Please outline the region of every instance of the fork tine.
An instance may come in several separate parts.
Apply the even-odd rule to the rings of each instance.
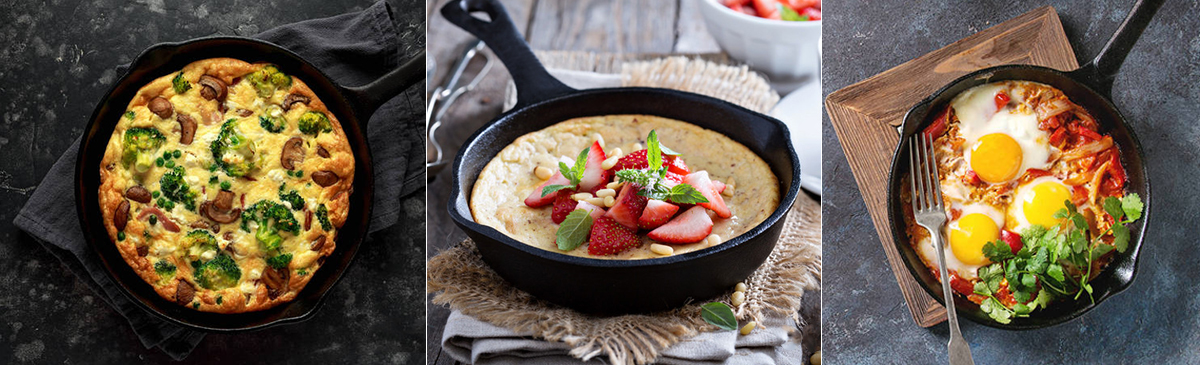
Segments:
[[[928,209],[929,202],[928,189],[928,176],[927,167],[928,163],[922,138],[918,135],[914,136],[914,145],[916,146],[917,154],[919,177],[921,181],[919,194],[922,196],[922,202],[921,209],[923,210]]]
[[[931,145],[928,137],[922,134],[922,151],[925,158],[925,171],[924,175],[927,183],[924,185],[926,189],[926,209],[933,209],[936,205],[935,201],[939,199],[933,192],[938,182],[936,179],[936,165],[932,151]]]
[[[914,136],[912,144],[916,162],[913,168],[913,173],[915,184],[917,191],[917,196],[919,196],[917,209],[921,210],[925,209],[925,205],[927,201],[925,194],[925,182],[923,164],[923,158],[921,152],[921,148],[919,144],[919,136]]]
[[[944,204],[940,189],[940,182],[939,171],[936,156],[936,151],[933,145],[933,139],[930,137],[926,137],[928,148],[927,150],[930,155],[930,169],[932,182],[930,191],[933,204],[930,205],[941,210]]]

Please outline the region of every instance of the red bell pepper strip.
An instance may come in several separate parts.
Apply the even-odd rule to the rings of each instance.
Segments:
[[[994,99],[997,109],[1001,109],[1008,104],[1011,99],[1004,91],[1000,91],[995,95]]]
[[[1001,232],[1001,240],[1008,244],[1013,253],[1015,254],[1023,248],[1023,243],[1020,235],[1016,233],[1006,229]]]
[[[950,109],[948,105],[943,112],[923,131],[929,138],[935,139],[945,133],[948,125],[948,116]]]

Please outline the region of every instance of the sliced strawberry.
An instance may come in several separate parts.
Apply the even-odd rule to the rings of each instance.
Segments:
[[[729,218],[733,215],[726,205],[721,195],[715,188],[706,171],[699,171],[686,176],[683,182],[693,186],[698,191],[709,201],[697,205],[713,210],[720,218]]]
[[[605,216],[613,219],[629,228],[634,229],[638,229],[638,221],[647,203],[647,198],[637,194],[639,189],[635,184],[629,183],[625,183],[621,189],[613,206],[608,211]]]
[[[592,191],[595,187],[605,185],[611,180],[612,172],[603,169],[601,166],[606,157],[604,152],[597,140],[592,145],[589,150],[583,175],[579,185],[579,191]]]
[[[576,209],[577,202],[572,199],[571,196],[572,191],[564,189],[556,192],[556,197],[553,203],[552,218],[553,222],[560,225],[572,211]]]
[[[723,193],[727,185],[723,183],[718,180],[711,180],[712,183],[716,192],[719,194]]]
[[[548,180],[534,189],[524,201],[527,206],[536,208],[545,206],[551,204],[556,198],[558,196],[552,193],[544,196],[542,194],[544,188],[551,185],[569,185],[570,181],[559,172],[557,172]]]
[[[640,228],[649,230],[657,228],[667,222],[680,209],[676,205],[659,200],[651,199],[647,201],[644,211],[637,222]]]
[[[673,186],[677,184],[682,182],[686,174],[679,174],[674,172],[668,171],[665,176],[663,183]]]
[[[609,171],[615,172],[627,169],[645,169],[649,168],[649,165],[647,157],[647,150],[643,149],[631,153],[624,156],[619,159],[616,165],[611,169]]]
[[[693,243],[705,239],[712,231],[713,223],[704,207],[699,206],[695,206],[681,214],[667,223],[649,232],[648,236],[652,239],[659,242],[675,244]]]
[[[592,255],[611,255],[619,253],[639,245],[640,241],[637,234],[636,229],[627,227],[608,217],[602,217],[593,224],[589,237],[588,252]]]
[[[684,161],[681,156],[667,155],[664,158],[664,165],[668,166],[668,171],[673,172],[681,176],[689,174],[691,172]]]
[[[585,201],[579,201],[577,205],[573,208],[576,210],[581,209],[587,210],[590,217],[592,218],[594,222],[600,219],[605,213],[604,208],[591,204]]]

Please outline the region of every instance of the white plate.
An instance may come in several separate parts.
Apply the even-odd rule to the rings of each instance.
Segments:
[[[782,98],[772,111],[772,116],[784,122],[789,128],[792,143],[801,163],[801,188],[821,196],[822,162],[822,131],[821,86],[819,79],[801,86],[794,91]]]

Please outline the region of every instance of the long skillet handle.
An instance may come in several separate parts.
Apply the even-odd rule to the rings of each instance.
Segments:
[[[496,0],[465,0],[449,2],[441,9],[441,13],[447,20],[482,40],[497,56],[506,67],[513,78],[518,94],[518,99],[514,110],[575,91],[550,75],[533,53],[518,31],[502,5]],[[474,17],[469,13],[478,11],[486,13],[491,21],[485,21]]]
[[[1080,73],[1102,94],[1111,97],[1112,85],[1116,75],[1124,60],[1135,44],[1157,11],[1163,4],[1165,0],[1138,0],[1129,14],[1108,42],[1094,59],[1073,73]]]
[[[426,77],[424,69],[426,54],[423,49],[419,54],[413,56],[402,65],[368,84],[354,87],[346,87],[345,91],[349,94],[350,101],[353,105],[357,118],[364,128],[371,114],[386,102]]]

